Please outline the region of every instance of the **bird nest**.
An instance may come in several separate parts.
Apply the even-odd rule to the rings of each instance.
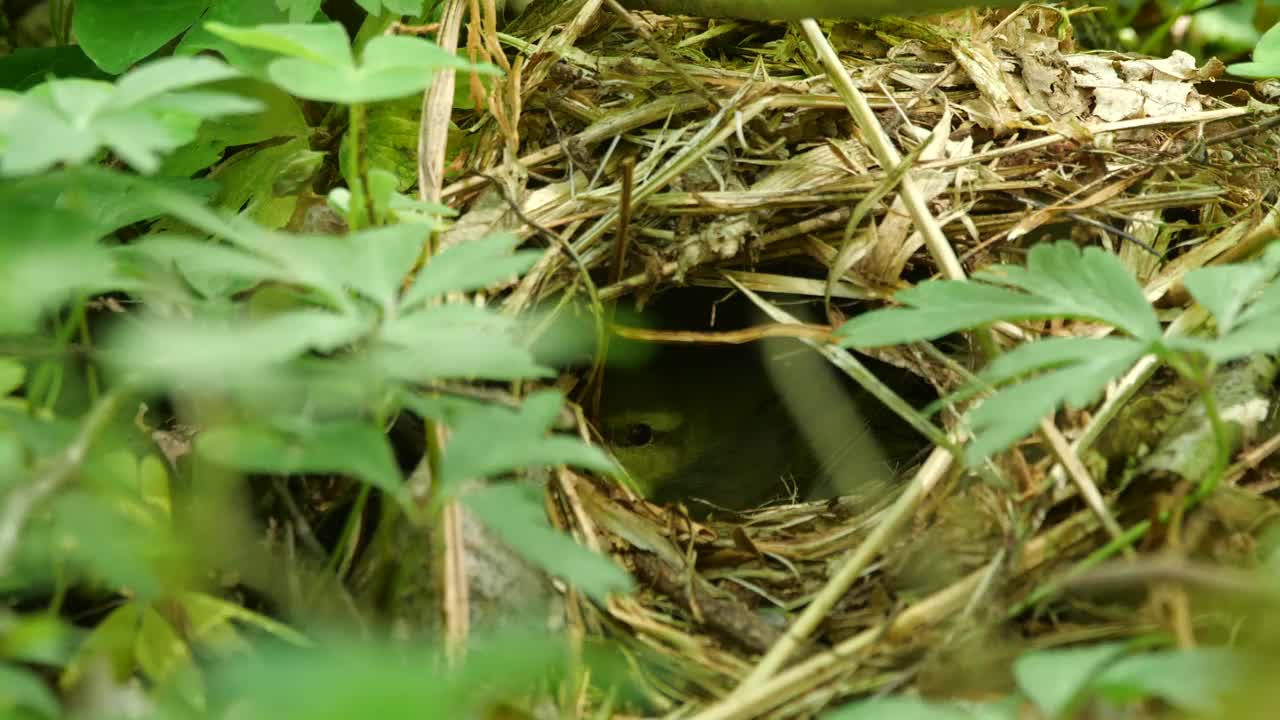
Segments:
[[[490,296],[510,314],[542,309],[584,316],[603,333],[611,321],[610,303],[687,285],[725,287],[827,300],[825,323],[684,335],[631,332],[631,337],[661,341],[738,342],[775,333],[803,337],[819,344],[844,318],[889,302],[899,288],[1019,259],[1038,240],[1067,238],[1114,252],[1169,318],[1189,307],[1179,279],[1191,269],[1244,258],[1275,236],[1280,136],[1257,87],[1223,79],[1220,63],[1077,52],[1066,14],[1050,6],[958,13],[923,21],[846,22],[824,25],[830,47],[819,47],[795,25],[614,13],[591,1],[562,16],[526,16],[500,33],[483,22],[471,26],[471,51],[509,69],[504,81],[469,86],[478,110],[452,117],[467,134],[466,151],[451,159],[442,198],[462,213],[442,242],[445,246],[504,229],[549,249],[533,271]],[[1187,389],[1158,373],[1093,408],[1059,412],[1052,424],[1071,447],[1064,453],[1041,434],[992,460],[997,483],[967,475],[940,450],[902,479],[899,498],[844,498],[694,518],[680,504],[658,507],[611,480],[559,470],[547,485],[552,521],[632,571],[640,590],[600,606],[568,593],[566,618],[585,635],[608,634],[635,659],[652,710],[701,709],[700,717],[806,716],[842,698],[908,686],[933,695],[980,694],[1009,687],[1011,659],[1026,648],[1129,636],[1158,627],[1195,635],[1223,630],[1189,614],[1187,595],[1217,581],[1188,579],[1197,558],[1247,566],[1265,518],[1275,513],[1267,442],[1233,466],[1225,489],[1187,518],[1160,515],[1189,484],[1176,468],[1141,471],[1141,457],[1176,439],[1189,402]],[[1170,557],[1127,572],[1079,574],[1109,542],[1108,517],[1125,527],[1156,517],[1141,549]],[[966,382],[953,358],[923,345],[867,351],[922,378],[945,397]],[[1101,489],[1100,508],[1064,479],[1064,458],[1083,460]],[[1019,325],[1024,337],[1089,334],[1093,326],[1060,320]],[[1250,366],[1244,385],[1263,398],[1271,376]],[[830,52],[838,56],[845,78],[823,69]],[[935,420],[954,431],[958,416],[948,409]],[[919,207],[933,217],[935,231],[921,230]]]

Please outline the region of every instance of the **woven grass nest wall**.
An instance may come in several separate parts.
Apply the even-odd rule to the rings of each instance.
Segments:
[[[1146,59],[1078,51],[1066,13],[1048,6],[824,26],[848,76],[869,102],[875,124],[861,126],[800,26],[615,13],[591,1],[558,15],[528,13],[498,35],[491,23],[474,23],[472,52],[510,69],[504,82],[470,88],[485,109],[452,118],[472,139],[451,165],[441,198],[461,212],[445,246],[506,228],[551,251],[527,276],[493,297],[509,313],[553,310],[606,324],[613,301],[646,299],[684,285],[748,289],[768,303],[779,294],[831,299],[826,317],[797,331],[776,320],[754,331],[807,337],[837,360],[848,351],[822,344],[827,331],[921,280],[977,271],[993,262],[1018,262],[1036,241],[1066,239],[1115,252],[1171,321],[1192,305],[1178,280],[1191,269],[1245,258],[1275,236],[1280,137],[1265,106],[1267,87],[1224,80],[1221,64],[1195,65],[1188,55]],[[702,717],[804,717],[844,697],[907,686],[938,696],[1007,688],[1011,660],[1021,650],[1166,628],[1188,642],[1229,632],[1202,594],[1226,584],[1228,576],[1201,571],[1200,560],[1248,567],[1275,507],[1276,472],[1250,415],[1225,487],[1188,516],[1162,514],[1189,490],[1188,475],[1174,464],[1143,464],[1198,431],[1190,391],[1165,374],[1120,382],[1103,405],[1059,413],[1044,432],[994,459],[986,479],[962,471],[940,450],[904,473],[898,496],[877,503],[851,498],[700,517],[645,501],[614,481],[558,470],[548,484],[548,512],[580,542],[610,554],[636,576],[641,590],[601,607],[567,593],[565,621],[585,636],[607,635],[632,654],[654,711],[709,709]],[[870,350],[875,359],[909,370],[947,396],[965,382],[956,365],[972,365],[960,341],[941,353],[919,345]],[[1083,562],[1114,541],[1107,528],[1130,528],[1151,521],[1136,549],[1162,561],[1131,572]],[[816,620],[778,668],[753,675],[740,694],[723,703],[810,604]],[[1263,359],[1233,370],[1241,402],[1269,401],[1273,372]],[[1082,335],[1097,328],[1057,321],[1025,324],[996,335],[1006,347],[1029,337]],[[937,228],[947,252],[929,241],[905,199],[902,168]],[[1100,494],[1090,499],[1067,476],[1091,476]],[[953,432],[961,406],[929,419]],[[701,342],[738,341],[709,329]],[[588,372],[561,380],[581,390]]]

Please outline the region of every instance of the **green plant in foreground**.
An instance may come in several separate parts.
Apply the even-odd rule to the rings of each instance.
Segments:
[[[319,641],[210,592],[192,542],[241,543],[218,498],[229,471],[284,476],[338,474],[357,479],[424,526],[446,502],[458,501],[533,562],[596,599],[631,586],[626,573],[548,525],[538,493],[504,482],[464,488],[464,481],[508,475],[532,466],[572,464],[611,474],[614,465],[597,449],[550,431],[563,402],[556,392],[534,392],[515,408],[433,393],[441,381],[536,379],[550,375],[514,337],[515,322],[475,303],[447,300],[523,273],[541,252],[515,250],[517,238],[500,234],[453,247],[419,264],[425,238],[448,211],[399,196],[394,174],[369,163],[360,107],[421,92],[442,66],[485,72],[416,37],[374,37],[356,53],[337,24],[242,27],[210,24],[221,36],[192,28],[184,38],[236,61],[236,67],[212,57],[171,57],[140,65],[113,82],[52,78],[24,91],[0,95],[0,311],[0,591],[9,596],[50,595],[49,613],[0,615],[0,713],[52,718],[62,711],[31,665],[55,668],[63,687],[76,688],[106,669],[147,679],[146,705],[198,713],[210,703],[255,699],[281,717],[273,703],[308,666],[326,691],[308,685],[295,710],[357,708],[376,687],[399,699],[390,710],[408,716],[426,703],[459,714],[496,694],[524,692],[527,683],[569,668],[546,654],[566,647],[548,638],[494,641],[521,658],[479,650],[473,662],[424,684],[420,667],[407,674],[389,647],[357,669],[328,642],[308,661],[294,654],[259,677],[204,672],[195,657],[235,658],[254,634],[302,647]],[[320,159],[294,95],[350,105],[341,166],[346,183],[327,198],[354,229],[347,234],[279,232]],[[427,506],[411,497],[384,430],[391,417],[409,411],[439,423],[450,431]],[[175,471],[136,436],[139,401],[165,396],[201,410],[191,466]],[[77,6],[77,32],[107,69],[124,69],[141,52],[96,35],[95,23],[122,21],[112,8],[86,0]],[[115,597],[89,630],[54,619],[73,587]],[[106,294],[129,300],[128,312],[90,325],[90,298]],[[196,536],[177,508],[193,492],[206,535]],[[215,163],[225,148],[255,144],[216,166],[205,180],[186,177]],[[236,1],[214,2],[209,15],[234,22]],[[113,159],[148,178],[94,166]],[[174,36],[154,32],[147,26],[133,40]]]
[[[967,463],[976,464],[1032,433],[1042,419],[1066,404],[1082,408],[1095,400],[1106,386],[1146,355],[1153,354],[1197,387],[1214,428],[1218,451],[1213,470],[1201,481],[1201,494],[1211,490],[1226,466],[1229,449],[1226,429],[1214,403],[1210,380],[1219,365],[1256,353],[1276,353],[1280,345],[1280,244],[1274,244],[1254,263],[1197,269],[1184,276],[1185,288],[1215,320],[1213,336],[1165,335],[1155,313],[1132,276],[1114,255],[1095,247],[1082,250],[1069,242],[1032,247],[1025,267],[995,266],[978,273],[972,281],[927,281],[894,296],[904,307],[879,310],[852,319],[837,332],[846,346],[871,347],[924,340],[993,323],[1067,318],[1106,324],[1125,334],[1120,337],[1061,337],[1029,342],[997,357],[979,376],[984,384],[1000,388],[966,415],[973,438],[964,452]]]

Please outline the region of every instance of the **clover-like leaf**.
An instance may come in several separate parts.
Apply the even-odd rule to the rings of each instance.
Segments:
[[[338,23],[306,25],[260,25],[255,27],[237,28],[220,23],[209,23],[205,27],[214,34],[242,45],[275,52],[287,56],[271,62],[267,69],[269,77],[287,91],[305,99],[352,104],[389,100],[420,92],[431,84],[435,72],[447,68],[494,74],[501,72],[492,65],[474,64],[424,39],[406,36],[378,36],[367,44],[358,63],[352,53],[345,29]]]

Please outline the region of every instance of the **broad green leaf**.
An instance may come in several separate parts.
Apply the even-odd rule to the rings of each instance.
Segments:
[[[289,626],[237,604],[209,594],[196,592],[184,592],[179,596],[188,624],[186,630],[189,637],[199,644],[205,644],[219,636],[219,629],[232,621],[236,621],[264,632],[282,641],[302,647],[310,647],[311,643],[306,637]]]
[[[193,140],[202,120],[233,114],[256,112],[262,108],[259,102],[230,94],[205,91],[193,92],[190,88],[236,75],[234,69],[212,58],[170,58],[143,66],[120,79],[118,86],[86,80],[54,80],[35,88],[22,97],[13,113],[0,122],[0,148],[0,172],[13,175],[41,172],[60,162],[74,165],[86,162],[102,149],[111,150],[142,172],[153,172],[159,165],[159,156]]]
[[[115,75],[158,49],[192,25],[209,6],[211,0],[165,0],[159,3],[152,0],[76,0],[73,22],[74,33],[84,51],[103,69]]]
[[[26,717],[35,718],[55,718],[64,717],[57,699],[49,689],[45,681],[26,668],[5,662],[0,664],[0,716],[21,718],[20,710],[31,714]]]
[[[423,13],[424,0],[356,0],[358,4],[370,14],[375,16],[380,15],[385,11],[400,15],[419,15]]]
[[[1026,292],[1058,303],[1061,309],[1057,314],[1102,321],[1125,331],[1136,338],[1154,340],[1160,336],[1160,326],[1154,312],[1131,273],[1115,255],[1099,248],[1089,247],[1082,252],[1075,244],[1066,241],[1053,244],[1043,244],[1033,247],[1028,254],[1026,267],[1002,266],[979,273],[978,278],[989,282],[1017,287]]]
[[[375,351],[374,361],[390,375],[409,382],[423,382],[448,377],[463,378],[512,379],[550,376],[555,373],[537,363],[529,350],[515,343],[512,337],[513,321],[486,310],[458,303],[409,313],[392,319],[381,328],[380,338],[384,344]]]
[[[1252,62],[1229,64],[1226,69],[1231,73],[1243,77],[1259,78],[1280,77],[1280,22],[1270,28],[1259,40],[1254,50]]]
[[[358,65],[352,55],[346,31],[338,23],[310,25],[263,25],[252,28],[234,28],[221,23],[208,23],[207,28],[215,34],[242,45],[273,51],[287,56],[271,63],[267,70],[271,79],[289,92],[306,99],[351,104],[389,100],[420,92],[431,84],[435,72],[446,67],[493,74],[500,71],[492,65],[476,65],[424,39],[405,36],[379,36],[370,41]]]
[[[1143,340],[1154,341],[1160,337],[1160,325],[1136,282],[1116,257],[1102,250],[1088,247],[1082,254],[1076,246],[1066,242],[1032,247],[1026,268],[1003,266],[979,273],[972,281],[928,281],[894,295],[905,307],[872,312],[853,318],[838,331],[844,345],[862,347],[880,346],[936,338],[946,334],[995,322],[1067,317],[1106,322]]]
[[[123,603],[97,624],[85,639],[75,657],[68,665],[59,681],[67,686],[73,686],[92,670],[97,662],[105,660],[117,677],[128,677],[134,670],[133,648],[140,625],[143,603],[135,599]]]
[[[216,206],[233,212],[242,213],[266,229],[274,230],[284,226],[296,207],[297,194],[282,198],[275,193],[275,183],[298,157],[312,155],[306,138],[296,137],[285,142],[267,145],[239,152],[211,172],[210,177],[222,185],[215,199]]]
[[[23,92],[49,79],[73,77],[96,80],[106,80],[111,76],[99,69],[80,47],[74,46],[35,48],[19,48],[0,58],[0,88]]]
[[[1261,264],[1250,264],[1202,268],[1186,273],[1183,284],[1194,299],[1213,315],[1220,335],[1228,334],[1235,324],[1242,310],[1264,283],[1271,279],[1271,274]]]
[[[12,615],[6,619],[5,631],[0,646],[0,657],[28,663],[59,666],[69,661],[83,634],[82,630],[59,618],[44,614]]]
[[[411,307],[446,293],[475,290],[524,272],[534,264],[543,251],[512,251],[521,241],[511,233],[496,233],[480,239],[455,245],[433,257],[421,271],[403,301],[404,307]]]
[[[1109,644],[1078,648],[1040,651],[1024,655],[1015,662],[1014,672],[1019,688],[1049,719],[1066,717],[1066,713],[1086,692],[1095,679],[1099,677],[1106,667],[1115,663],[1125,654],[1125,645]]]
[[[276,138],[296,138],[305,142],[311,131],[296,100],[272,84],[245,78],[218,83],[216,88],[256,101],[263,106],[262,110],[254,113],[229,115],[204,122],[199,128],[195,140],[176,151],[165,162],[161,172],[170,175],[188,176],[219,161],[228,147],[252,145]]]
[[[175,55],[190,55],[205,51],[217,52],[232,66],[261,80],[266,80],[266,66],[277,56],[270,51],[247,47],[214,34],[205,27],[205,23],[218,23],[235,26],[252,26],[268,24],[281,24],[290,20],[287,11],[278,7],[272,2],[261,0],[214,0],[200,22],[189,30],[175,49]],[[315,16],[314,10],[309,17],[296,22],[306,22]]]
[[[491,529],[504,539],[509,546],[552,575],[561,577],[598,602],[606,604],[608,594],[614,592],[628,593],[632,587],[631,577],[614,562],[587,549],[562,532],[552,527],[547,520],[541,494],[527,484],[511,482],[493,484],[463,496],[463,502]]]
[[[115,109],[122,109],[160,98],[166,93],[237,77],[240,73],[225,62],[208,57],[167,57],[147,63],[122,76],[116,83],[114,92],[111,96],[108,107]]]
[[[589,446],[574,437],[551,433],[550,428],[561,406],[562,397],[554,391],[542,391],[530,395],[518,411],[498,406],[474,404],[451,423],[452,434],[442,461],[441,493],[447,498],[457,492],[462,482],[469,479],[487,477],[527,467],[553,465],[573,465],[612,474],[617,472],[616,465],[598,448]]]
[[[59,306],[77,293],[89,294],[112,289],[116,279],[114,265],[107,251],[97,244],[97,229],[92,222],[74,213],[47,207],[35,207],[17,203],[7,203],[4,212],[5,220],[0,232],[0,333],[20,333],[34,331],[42,315]]]
[[[837,331],[842,345],[854,347],[876,347],[937,338],[950,333],[1011,318],[1022,319],[1053,317],[1058,309],[1057,303],[1029,296],[1010,289],[980,284],[974,281],[938,281],[930,280],[895,294],[895,300],[909,307],[876,310],[854,317]]]
[[[315,18],[320,9],[323,0],[275,0],[275,5],[279,8],[288,12],[288,20],[292,23],[308,22]]]
[[[978,464],[990,455],[1005,449],[1035,430],[1040,420],[1048,416],[1065,402],[1081,408],[1099,396],[1111,380],[1126,371],[1149,350],[1146,344],[1117,338],[1111,343],[1099,343],[1093,346],[1096,350],[1090,354],[1088,344],[1068,341],[1085,339],[1062,338],[1062,343],[1054,342],[1047,348],[1038,347],[1052,341],[1044,341],[1021,347],[1009,353],[1010,358],[1001,367],[1018,368],[1030,366],[1039,361],[1050,362],[1057,366],[1055,370],[1001,390],[985,400],[967,415],[975,438],[966,449],[966,461],[971,465]],[[1055,353],[1053,345],[1059,345],[1060,354]]]
[[[233,280],[233,284],[242,289],[264,281],[289,279],[287,273],[275,263],[232,246],[174,235],[155,235],[115,250],[118,255],[128,259],[145,258],[164,267],[174,266],[183,271],[188,281],[203,291],[207,285],[200,280],[203,275]]]
[[[206,23],[206,29],[213,34],[243,46],[261,49],[307,61],[317,67],[327,67],[333,70],[354,69],[355,63],[351,52],[349,37],[341,24],[335,23],[313,24],[268,24],[251,27],[235,27],[219,22]]]
[[[287,362],[310,350],[328,352],[359,339],[369,329],[370,319],[315,310],[300,310],[251,321],[219,320],[207,317],[186,321],[173,319],[141,318],[120,327],[107,337],[104,355],[115,370],[133,375],[150,387],[199,388],[209,390],[232,387],[260,374],[273,375],[288,372]]]
[[[218,707],[233,701],[239,720],[336,720],[368,717],[383,720],[420,720],[425,716],[440,718],[482,717],[502,700],[522,697],[534,683],[560,677],[566,670],[567,654],[566,641],[541,632],[507,631],[493,638],[469,641],[466,656],[457,664],[446,663],[441,653],[412,646],[396,648],[340,641],[315,650],[268,646],[249,656],[233,658],[215,668],[213,686],[219,690]]]
[[[412,269],[428,238],[426,233],[420,225],[404,224],[357,232],[346,236],[354,251],[347,269],[346,280],[348,287],[376,302],[386,315],[394,313],[402,283]]]
[[[1173,650],[1135,655],[1123,658],[1108,666],[1094,682],[1096,692],[1118,702],[1134,701],[1157,698],[1181,710],[1212,716],[1221,711],[1221,703],[1248,673],[1240,658],[1225,648],[1200,647],[1188,650]]]
[[[192,658],[190,650],[182,636],[151,606],[142,608],[140,625],[135,646],[135,655],[139,667],[147,679],[154,683],[162,683],[181,670],[190,666]]]
[[[370,170],[382,169],[393,174],[397,181],[394,190],[405,191],[417,182],[417,153],[421,100],[416,97],[407,97],[400,100],[373,103],[367,108],[365,137],[363,149]],[[349,130],[343,135],[342,150],[339,155],[341,173],[350,183],[356,174],[350,163],[350,150],[351,134]]]
[[[22,363],[12,358],[6,358],[0,357],[0,397],[8,395],[20,388],[25,380],[26,374],[26,368]]]
[[[200,434],[196,447],[203,455],[231,467],[250,472],[290,475],[296,474],[343,473],[364,481],[396,497],[403,496],[402,478],[385,435],[370,423],[350,420],[324,422],[320,421],[290,423],[289,428],[244,424],[211,429]]]

